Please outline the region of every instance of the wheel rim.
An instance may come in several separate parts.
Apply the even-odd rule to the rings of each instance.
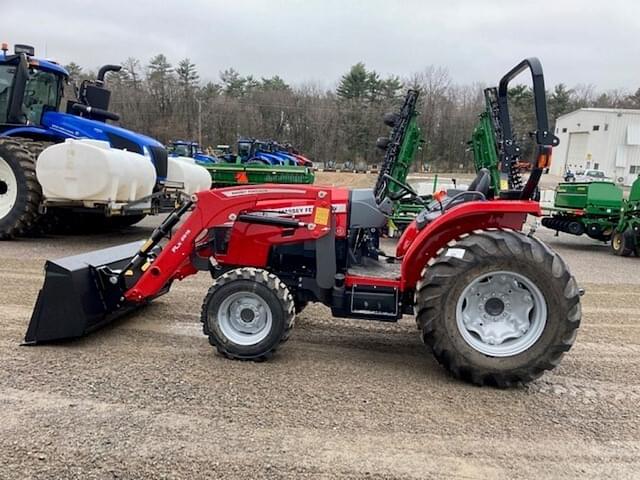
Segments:
[[[255,345],[267,337],[271,329],[273,321],[271,311],[266,301],[260,296],[252,292],[237,292],[224,299],[218,310],[217,321],[221,331],[231,341],[239,345]]]
[[[466,343],[482,354],[495,357],[507,357],[516,355],[527,350],[540,338],[546,325],[547,309],[546,303],[540,290],[533,282],[523,275],[509,271],[497,271],[481,275],[473,280],[463,291],[457,303],[456,318],[458,329]]]
[[[0,219],[6,217],[13,208],[16,202],[18,192],[16,176],[9,164],[0,156]]]
[[[622,240],[622,236],[620,233],[616,232],[613,237],[612,239],[612,243],[613,249],[617,251],[621,249]]]

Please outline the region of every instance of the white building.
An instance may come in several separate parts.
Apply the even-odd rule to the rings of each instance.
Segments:
[[[560,140],[559,146],[554,148],[552,165],[550,171],[554,175],[563,175],[568,168],[575,172],[577,170],[596,169],[603,170],[607,176],[618,182],[630,185],[640,173],[640,110],[604,108],[584,108],[561,116],[557,119],[555,134]]]

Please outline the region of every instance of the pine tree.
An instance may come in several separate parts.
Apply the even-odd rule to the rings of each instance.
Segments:
[[[571,105],[573,90],[568,89],[563,83],[555,85],[553,92],[549,97],[548,102],[550,120],[553,122],[560,116],[572,110],[572,105]]]
[[[260,89],[264,91],[290,91],[290,87],[282,78],[277,75],[269,78],[262,77],[261,82]]]
[[[197,84],[199,80],[199,76],[197,72],[195,64],[191,63],[190,58],[185,58],[178,63],[178,67],[176,69],[176,74],[177,74],[179,83],[184,90],[192,90]]]
[[[196,95],[196,90],[199,79],[195,64],[191,63],[190,58],[185,58],[179,62],[176,69],[176,73],[181,92],[182,104],[180,109],[183,115],[183,123],[186,127],[186,133],[189,138],[193,138],[194,134],[194,125],[197,120],[198,113],[196,107],[197,102]]]
[[[403,85],[399,77],[395,76],[391,76],[384,80],[381,84],[381,93],[383,98],[387,100],[393,100],[397,99],[402,89]]]
[[[64,67],[69,73],[70,78],[72,79],[79,80],[82,75],[83,74],[82,69],[79,65],[74,62],[70,62],[70,63],[64,66]]]
[[[225,94],[231,97],[237,98],[243,96],[245,91],[245,87],[246,81],[234,68],[230,68],[221,72],[220,73],[220,78],[222,83],[222,87]]]
[[[341,77],[341,79],[336,91],[337,96],[341,99],[346,100],[357,100],[366,98],[366,97],[369,92],[369,86],[370,78],[365,66],[364,63],[360,62],[352,66],[349,72]]]
[[[150,60],[147,70],[147,79],[149,83],[150,90],[156,101],[160,112],[164,113],[168,111],[170,104],[169,91],[171,83],[173,79],[173,68],[164,54],[158,54]]]

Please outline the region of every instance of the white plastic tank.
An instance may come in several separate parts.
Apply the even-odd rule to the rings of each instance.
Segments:
[[[54,145],[44,150],[37,159],[36,170],[37,178],[42,187],[45,198],[105,202],[128,202],[140,199],[151,194],[156,183],[156,171],[150,159],[142,155],[122,150],[111,148],[108,142],[88,139],[78,140],[68,139],[63,143]]]
[[[181,188],[185,193],[190,194],[204,190],[209,190],[211,187],[211,177],[208,171],[200,165],[196,164],[194,159],[187,157],[168,157],[167,185],[181,185]]]

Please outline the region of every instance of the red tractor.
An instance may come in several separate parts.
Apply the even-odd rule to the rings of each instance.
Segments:
[[[215,279],[203,302],[201,316],[204,333],[221,354],[233,359],[264,361],[290,336],[296,314],[309,302],[320,302],[329,307],[334,316],[394,322],[406,314],[415,314],[422,339],[430,346],[439,362],[456,376],[474,383],[507,386],[530,381],[556,366],[574,342],[581,317],[580,290],[562,258],[534,237],[521,233],[528,215],[541,216],[539,203],[531,199],[555,138],[548,130],[546,108],[538,112],[537,159],[525,188],[492,196],[488,171],[480,171],[468,190],[441,195],[424,209],[404,232],[394,254],[385,254],[378,247],[378,233],[386,224],[391,210],[389,165],[383,165],[376,189],[350,189],[302,185],[264,185],[225,188],[197,193],[163,222],[143,245],[135,243],[47,263],[45,284],[41,291],[24,342],[30,344],[81,336],[167,292],[173,282],[205,270]],[[538,59],[526,59],[503,78],[500,85],[505,88],[510,79],[529,67],[535,77],[542,74]],[[420,198],[409,185],[399,184],[405,195]]]

